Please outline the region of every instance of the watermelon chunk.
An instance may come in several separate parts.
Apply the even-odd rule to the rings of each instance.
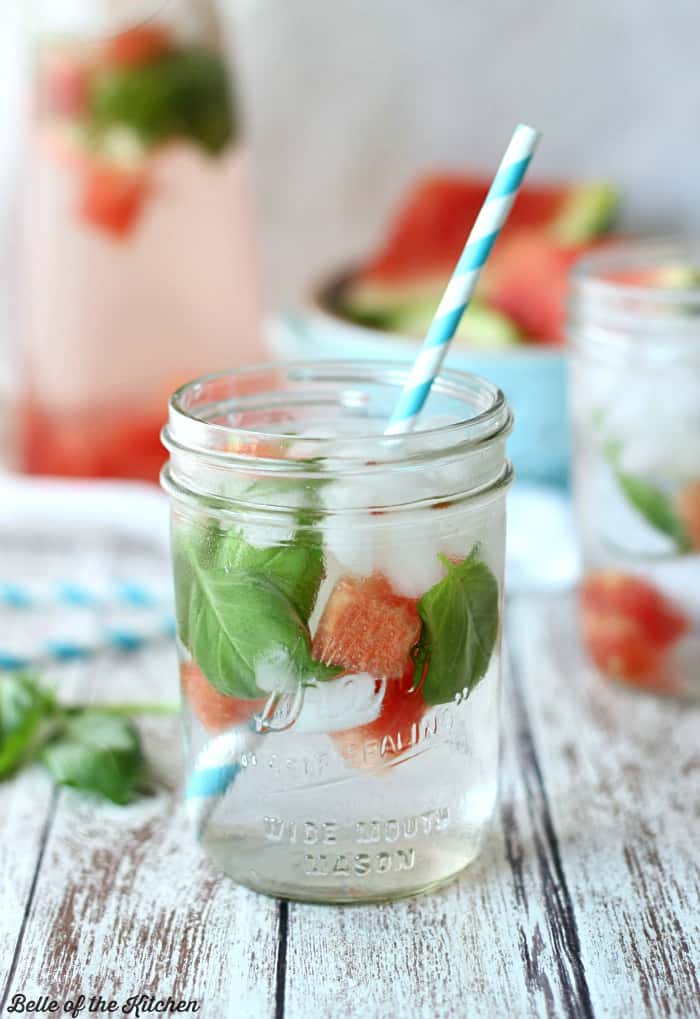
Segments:
[[[184,697],[199,720],[209,732],[218,733],[230,728],[249,722],[255,713],[262,710],[266,703],[266,698],[254,700],[245,700],[223,695],[212,686],[196,664],[191,662],[180,665],[181,686]]]
[[[590,657],[602,672],[638,685],[664,687],[663,665],[668,651],[690,628],[690,621],[682,609],[646,580],[613,569],[590,572],[583,582],[579,593],[583,639]]]
[[[606,184],[585,184],[570,186],[523,186],[489,261],[490,290],[485,281],[478,291],[487,310],[500,313],[500,321],[475,316],[463,335],[469,341],[484,347],[502,347],[519,338],[521,332],[545,342],[560,342],[562,335],[561,293],[571,261],[607,228],[616,206],[616,195]],[[413,320],[415,306],[436,308],[449,275],[461,252],[467,234],[479,211],[491,182],[487,179],[436,175],[420,180],[410,193],[383,246],[345,287],[339,302],[341,312],[366,324],[397,331],[410,331],[405,322]],[[524,268],[527,284],[514,277],[513,265],[523,267],[523,254],[529,259]],[[524,247],[520,240],[523,235],[531,239]],[[507,267],[499,271],[501,260]]]
[[[152,24],[145,24],[128,29],[108,40],[105,47],[104,61],[107,66],[123,68],[128,67],[137,67],[154,61],[172,50],[173,42],[169,31],[163,26]]]
[[[122,239],[129,235],[139,220],[148,194],[149,184],[146,169],[134,168],[96,159],[85,163],[83,185],[80,206],[80,217],[89,225],[116,239]]]
[[[333,741],[341,756],[353,767],[367,770],[389,762],[415,744],[417,727],[427,709],[420,689],[413,689],[414,677],[412,663],[400,678],[387,681],[379,715],[371,722],[349,729],[338,731],[332,734]]]
[[[40,70],[39,95],[39,104],[42,111],[52,115],[69,118],[82,116],[88,108],[91,70],[75,56],[69,53],[57,53],[46,56]]]
[[[396,595],[385,577],[378,572],[367,578],[359,579],[347,576],[338,581],[326,605],[313,642],[313,657],[325,664],[339,666],[351,673],[367,673],[377,679],[399,680],[412,665],[411,650],[420,636],[421,624],[416,600]]]

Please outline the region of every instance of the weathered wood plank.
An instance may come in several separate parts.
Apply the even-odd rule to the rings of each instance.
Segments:
[[[3,991],[10,976],[16,949],[22,937],[26,909],[41,862],[49,825],[53,815],[52,783],[38,768],[0,784],[0,1015],[2,1008]]]
[[[580,951],[595,1015],[682,1019],[700,1016],[700,751],[698,707],[660,699],[601,680],[585,663],[579,646],[572,598],[540,599],[518,604],[513,615],[517,667],[520,671],[538,759],[544,770],[546,789],[563,859],[563,869],[575,909]]]
[[[143,724],[146,749],[156,781],[156,794],[127,808],[118,808],[68,790],[60,792],[7,996],[47,994],[62,1001],[81,992],[125,1002],[130,996],[143,994],[199,1001],[204,1017],[240,1015],[240,1003],[245,1002],[246,1014],[264,1017],[274,1015],[274,980],[278,922],[278,904],[244,891],[214,871],[194,842],[178,804],[180,771],[180,720],[151,719]],[[173,698],[176,674],[173,648],[155,647],[140,655],[104,657],[75,668],[60,681],[65,695],[77,699],[116,700]]]
[[[284,1013],[291,1019],[313,1017],[387,1017],[411,1015],[435,1019],[467,1016],[471,1019],[491,1019],[499,1015],[585,1017],[591,1016],[585,977],[578,955],[577,932],[539,767],[527,724],[509,682],[505,692],[505,745],[502,808],[490,839],[479,859],[456,884],[432,896],[384,906],[331,909],[290,905]]]

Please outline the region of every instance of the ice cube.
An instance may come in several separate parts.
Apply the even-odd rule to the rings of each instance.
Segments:
[[[379,681],[366,673],[342,676],[342,677],[305,688],[302,711],[294,725],[294,731],[301,733],[329,733],[367,724],[373,721],[379,716],[386,687],[386,681]]]

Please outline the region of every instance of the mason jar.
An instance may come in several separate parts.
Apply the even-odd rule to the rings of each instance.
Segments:
[[[161,478],[172,504],[172,535],[186,748],[186,798],[196,835],[213,860],[238,882],[268,894],[304,900],[346,902],[390,899],[437,887],[467,866],[480,851],[495,804],[498,790],[500,648],[506,492],[513,474],[504,449],[512,418],[502,392],[475,376],[444,370],[435,383],[418,432],[399,437],[381,434],[407,375],[407,367],[385,362],[324,362],[265,366],[199,379],[174,393],[163,438],[171,456]]]
[[[604,674],[645,689],[687,697],[700,694],[700,263],[697,247],[670,243],[640,243],[620,245],[583,260],[574,277],[571,325],[571,401],[573,420],[575,501],[584,559],[584,576],[580,591],[581,630],[589,657]]]
[[[228,35],[215,0],[26,0],[26,19],[32,53],[21,208],[18,332],[21,384],[18,466],[29,473],[157,479],[165,457],[159,439],[163,407],[174,388],[196,375],[262,358],[260,303],[246,134],[240,111]]]

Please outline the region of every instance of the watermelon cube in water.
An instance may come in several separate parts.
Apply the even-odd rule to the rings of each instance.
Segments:
[[[193,712],[208,732],[219,733],[237,726],[250,725],[253,715],[264,708],[267,699],[245,700],[225,695],[216,690],[209,682],[195,662],[181,663],[180,670],[181,686],[183,694]]]
[[[359,579],[347,576],[340,580],[330,595],[313,642],[313,656],[325,664],[339,666],[351,673],[367,673],[378,679],[400,679],[411,660],[411,649],[420,636],[421,624],[415,600],[397,595],[383,575],[376,573],[368,578]]]
[[[332,737],[340,753],[353,767],[370,768],[399,754],[409,746],[413,738],[413,729],[419,722],[426,709],[421,690],[414,690],[414,669],[411,652],[420,635],[421,623],[415,600],[397,595],[383,574],[375,573],[368,578],[343,577],[336,585],[325,608],[313,644],[314,656],[328,664],[338,665],[353,673],[367,673],[385,686],[381,707],[377,717],[369,723],[333,733]]]

